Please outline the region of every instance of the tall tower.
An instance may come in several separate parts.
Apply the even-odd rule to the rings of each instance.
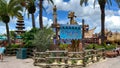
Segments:
[[[58,45],[59,39],[59,35],[58,34],[60,26],[57,22],[57,11],[56,13],[57,9],[56,6],[54,6],[53,11],[53,21],[52,28],[54,28],[56,33],[55,37],[56,41],[55,46],[56,44],[56,48],[58,48],[58,47],[59,43]]]
[[[24,24],[23,16],[19,17],[18,16],[18,21],[17,22],[19,23],[16,23],[17,27],[16,25],[17,31],[16,29],[17,34],[20,34],[26,32],[22,29],[25,29]]]

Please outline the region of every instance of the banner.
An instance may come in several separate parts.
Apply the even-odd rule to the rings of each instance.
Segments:
[[[72,39],[70,40],[75,39],[73,40],[78,39],[82,39],[82,26],[80,25],[73,25],[61,24],[60,27],[60,39]]]

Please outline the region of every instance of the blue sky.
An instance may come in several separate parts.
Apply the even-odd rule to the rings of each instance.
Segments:
[[[89,2],[87,6],[80,6],[79,3],[80,0],[53,0],[55,5],[57,6],[57,11],[58,9],[57,13],[58,23],[63,24],[65,24],[69,22],[68,16],[67,18],[69,12],[72,11],[74,11],[76,16],[78,17],[76,18],[75,19],[79,25],[81,23],[81,19],[85,19],[85,24],[88,24],[90,28],[91,29],[95,27],[97,27],[95,31],[95,33],[97,33],[101,31],[100,28],[101,30],[100,15],[100,9],[98,4],[97,2],[95,7],[94,9],[93,4],[94,0],[89,0]],[[116,31],[120,32],[120,10],[117,6],[116,3],[112,2],[113,3],[111,7],[109,8],[110,7],[106,6],[106,11],[105,14],[106,12],[105,20],[106,18],[105,24],[105,28],[112,31]],[[43,5],[46,9],[46,11],[43,11],[43,19],[44,25],[49,25],[49,26],[53,23],[53,19],[52,12],[53,5],[48,3],[47,0],[44,0],[44,4]],[[24,12],[23,14],[24,18],[25,28],[26,26],[25,30],[30,30],[32,26],[31,27],[32,23],[31,25],[32,20],[31,22],[31,16],[28,20],[27,13],[28,12]],[[11,30],[16,30],[15,25],[16,27],[17,20],[15,17],[13,20],[12,18],[9,24],[10,31]],[[2,23],[4,22],[0,22],[0,34],[6,33],[5,24]],[[36,26],[39,27],[38,21],[39,23],[39,17],[38,13],[39,9],[37,7],[35,15]],[[111,0],[113,1],[115,0]]]

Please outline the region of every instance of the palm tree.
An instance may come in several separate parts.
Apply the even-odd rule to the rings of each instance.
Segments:
[[[8,24],[10,20],[10,18],[13,18],[14,16],[18,17],[16,16],[21,16],[20,10],[21,12],[22,10],[22,8],[16,0],[10,0],[8,3],[7,0],[0,0],[0,17],[1,19],[0,20],[4,22],[6,26],[7,36],[8,40],[7,40],[9,45],[11,45],[9,31],[9,24]]]
[[[36,10],[35,4],[35,0],[19,0],[20,4],[27,9],[29,15],[30,14],[31,14],[32,20],[32,27],[35,28],[36,28],[35,23],[35,19],[34,14]]]
[[[19,1],[23,7],[24,5],[28,10],[28,11],[32,16],[32,26],[35,27],[34,15],[35,9],[36,11],[35,4],[34,2],[37,0],[20,0]],[[39,14],[39,26],[42,30],[43,26],[43,21],[42,17],[43,5],[43,0],[39,0],[39,9],[40,9]],[[54,4],[53,0],[47,0],[47,1],[52,3],[53,4]],[[28,5],[25,4],[28,3]],[[38,1],[37,1],[37,2],[38,2]]]
[[[35,3],[34,5],[34,0],[31,0],[31,3],[30,1],[27,7],[29,8],[27,8],[29,13],[31,14],[32,20],[32,27],[35,28],[36,27],[35,24],[35,19],[34,14],[36,10]]]
[[[98,1],[99,7],[100,5],[101,15],[101,43],[103,44],[105,41],[105,8],[106,2],[109,6],[112,5],[112,0],[98,0],[94,0],[94,5],[96,1]],[[86,6],[88,1],[89,0],[80,0],[80,4],[81,6],[84,2]],[[118,5],[120,8],[120,0],[115,0],[115,1]]]
[[[43,23],[42,14],[43,9],[42,11],[43,7],[43,0],[40,0],[39,3],[39,11],[40,9],[39,14],[39,26],[42,30],[43,27]],[[54,4],[53,0],[47,0],[47,1],[52,3],[53,4]]]

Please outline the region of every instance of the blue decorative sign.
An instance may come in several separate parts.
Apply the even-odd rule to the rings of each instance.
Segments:
[[[82,39],[82,26],[80,25],[71,25],[61,24],[60,27],[60,38],[63,39]]]

